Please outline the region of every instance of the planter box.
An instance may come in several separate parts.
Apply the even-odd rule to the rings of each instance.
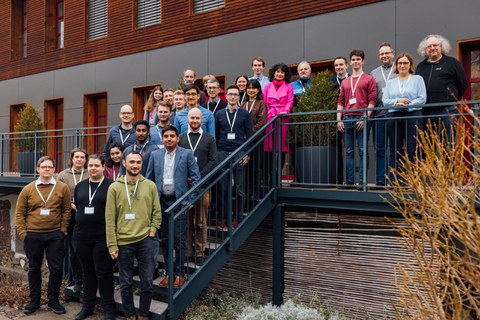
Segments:
[[[17,156],[19,172],[21,176],[34,176],[36,172],[36,162],[39,158],[43,156],[43,152],[42,151],[32,152],[26,151],[28,152],[18,152]]]

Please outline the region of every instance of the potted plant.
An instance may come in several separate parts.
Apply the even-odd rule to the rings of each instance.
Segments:
[[[337,171],[337,163],[342,160],[337,158],[337,153],[336,142],[338,133],[336,123],[336,115],[335,111],[337,107],[338,91],[334,83],[330,80],[331,76],[331,72],[327,70],[319,73],[312,77],[310,86],[300,98],[294,112],[301,113],[306,113],[322,111],[332,111],[319,114],[309,114],[294,116],[295,124],[291,126],[291,135],[295,149],[296,181],[300,183],[323,184],[334,184]]]
[[[15,126],[16,137],[15,140],[19,150],[17,160],[18,158],[18,168],[21,175],[35,175],[36,162],[43,154],[43,148],[44,142],[43,133],[38,131],[44,130],[44,126],[40,114],[39,110],[35,109],[32,105],[26,104],[19,113],[17,122]]]

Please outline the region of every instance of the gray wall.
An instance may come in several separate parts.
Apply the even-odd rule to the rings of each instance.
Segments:
[[[447,37],[455,49],[449,54],[456,56],[455,41],[480,37],[478,26],[478,13],[480,9],[480,0],[449,1],[445,0],[398,0],[384,2],[268,26],[126,56],[33,75],[0,82],[0,126],[2,133],[9,130],[9,105],[21,103],[30,103],[43,110],[44,99],[64,98],[65,119],[64,128],[82,127],[83,95],[107,90],[109,107],[109,124],[118,123],[118,110],[123,103],[131,103],[132,87],[162,82],[164,87],[177,86],[180,75],[185,68],[193,67],[198,75],[211,74],[227,74],[227,84],[232,82],[238,73],[251,74],[250,61],[253,56],[260,55],[265,57],[268,65],[278,62],[293,64],[305,59],[310,61],[330,59],[340,55],[347,56],[352,49],[363,49],[366,53],[365,71],[369,71],[378,65],[377,52],[378,44],[384,41],[392,42],[398,52],[407,51],[415,55],[417,63],[420,59],[416,53],[416,47],[424,36],[431,33],[438,33]]]

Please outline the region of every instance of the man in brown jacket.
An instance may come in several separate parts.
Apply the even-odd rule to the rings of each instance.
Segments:
[[[70,219],[71,203],[71,196],[67,185],[54,179],[55,166],[54,161],[51,157],[45,156],[38,160],[36,169],[39,174],[39,178],[24,187],[18,198],[16,208],[16,226],[19,237],[24,241],[24,247],[29,263],[28,279],[30,294],[30,302],[24,306],[24,314],[30,314],[34,312],[40,307],[41,289],[41,270],[44,254],[46,255],[49,271],[49,277],[47,293],[48,301],[47,309],[59,314],[65,313],[65,308],[60,304],[58,299],[62,276],[62,263],[64,255],[64,239]]]

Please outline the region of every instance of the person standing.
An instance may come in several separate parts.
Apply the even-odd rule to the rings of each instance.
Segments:
[[[71,150],[68,164],[68,168],[60,172],[57,177],[57,180],[65,183],[68,187],[71,195],[73,196],[76,185],[81,181],[89,178],[89,172],[86,170],[87,166],[88,153],[83,149],[79,148],[75,148]],[[71,222],[70,220],[67,236],[67,242],[69,250],[68,254],[70,266],[69,271],[69,278],[70,282],[73,282],[73,290],[75,293],[79,293],[83,291],[83,281],[82,270],[80,262],[76,256],[75,251],[72,245],[72,236],[75,223],[75,212],[76,208],[74,204],[74,200],[72,197],[72,205]]]
[[[364,134],[365,130],[363,118],[365,112],[357,109],[373,109],[367,111],[367,116],[370,116],[376,103],[376,83],[373,77],[363,72],[363,65],[365,61],[365,53],[361,50],[353,50],[350,54],[350,64],[352,68],[352,74],[347,80],[342,82],[336,110],[341,111],[346,110],[346,112],[337,112],[337,127],[340,132],[344,133],[346,162],[346,186],[353,186],[355,183],[355,143],[357,144],[358,152],[360,156],[359,185],[363,185],[364,181],[364,164],[368,167],[368,158],[367,151],[364,147]]]
[[[199,169],[201,178],[203,178],[214,169],[217,163],[217,149],[215,139],[209,134],[203,131],[201,127],[202,117],[202,112],[195,107],[189,111],[188,116],[189,128],[188,132],[182,133],[180,136],[178,145],[183,148],[192,150]],[[204,261],[204,252],[207,239],[207,231],[208,213],[211,196],[211,190],[207,190],[197,202],[192,210],[189,210],[187,218],[187,232],[186,257],[193,257],[193,244],[195,244],[195,264],[202,265]]]
[[[212,112],[214,115],[219,111],[225,108],[227,103],[219,97],[220,88],[220,84],[218,80],[214,78],[209,80],[206,83],[206,87],[209,98],[209,100],[203,105],[201,106]]]
[[[257,56],[252,59],[251,67],[253,72],[253,76],[248,79],[256,79],[260,84],[262,88],[264,91],[264,87],[272,80],[262,74],[265,68],[265,61],[263,57]]]
[[[16,204],[15,221],[18,235],[23,242],[28,262],[29,303],[24,306],[23,311],[26,315],[36,311],[40,306],[42,279],[42,264],[45,255],[48,264],[49,274],[47,293],[48,301],[47,309],[61,315],[66,312],[64,307],[59,303],[59,292],[62,279],[62,265],[64,254],[64,241],[70,220],[71,210],[71,195],[67,185],[54,179],[55,165],[53,158],[44,155],[37,162],[36,170],[39,174],[39,178],[25,186],[20,193]]]
[[[81,264],[83,272],[83,285],[84,289],[82,310],[75,316],[75,320],[81,320],[85,319],[94,313],[97,288],[99,292],[105,320],[115,319],[114,283],[113,274],[113,263],[106,244],[105,208],[108,189],[113,181],[104,177],[105,163],[103,155],[90,155],[87,167],[90,178],[77,184],[74,191],[74,196],[76,209],[76,216],[72,239],[73,246]]]
[[[387,137],[386,120],[384,119],[388,111],[383,109],[382,110],[374,109],[374,110],[371,116],[372,119],[369,125],[368,132],[372,131],[373,141],[376,154],[376,185],[381,187],[386,185],[386,171],[387,163],[386,159]],[[382,42],[379,47],[379,58],[381,65],[373,70],[372,70],[371,74],[374,78],[376,82],[377,100],[375,108],[381,108],[384,106],[382,100],[384,89],[387,83],[390,79],[394,79],[398,77],[397,73],[393,72],[393,62],[395,57],[395,53],[389,42]]]
[[[163,128],[171,124],[171,109],[167,106],[166,102],[160,102],[158,105],[157,114],[158,120],[157,124],[150,127],[149,141],[154,144],[159,148],[164,148],[161,135]]]
[[[468,84],[464,70],[460,62],[453,57],[447,55],[451,48],[449,41],[441,35],[432,34],[425,37],[420,43],[417,50],[419,54],[426,58],[417,65],[415,74],[421,76],[424,80],[427,92],[427,104],[445,102],[445,106],[435,107],[427,107],[422,109],[423,116],[426,116],[425,121],[431,121],[433,125],[441,120],[447,129],[447,135],[451,136],[449,128],[451,123],[449,115],[454,114],[456,109],[454,103],[461,100],[467,88]],[[449,93],[453,92],[453,96]]]
[[[106,166],[104,172],[105,177],[113,181],[116,181],[120,175],[122,154],[124,150],[123,145],[115,143],[110,145],[109,152],[109,156],[105,158]]]
[[[306,61],[302,61],[298,64],[297,69],[297,70],[299,77],[300,78],[292,83],[294,96],[294,108],[298,103],[298,101],[301,95],[305,93],[306,89],[310,87],[311,83],[311,68],[310,64]]]
[[[155,122],[157,114],[157,109],[160,102],[162,101],[163,97],[163,90],[161,86],[156,86],[152,91],[144,107],[144,109],[143,120],[147,120],[148,121],[150,125],[155,125]]]
[[[120,289],[125,315],[129,320],[148,320],[153,293],[153,283],[154,263],[152,258],[153,246],[153,239],[161,223],[161,209],[155,184],[141,175],[142,157],[138,151],[131,150],[122,162],[126,169],[126,174],[118,179],[115,183],[111,184],[108,190],[105,215],[106,231],[106,243],[112,260],[118,259]],[[134,258],[138,259],[140,283],[140,300],[137,318],[134,304],[132,287],[134,263]]]
[[[165,210],[175,203],[179,198],[189,190],[190,186],[197,184],[200,180],[200,173],[192,151],[178,146],[179,138],[177,127],[169,126],[164,128],[162,133],[165,148],[156,151],[152,153],[152,158],[149,164],[146,177],[155,182],[158,192],[162,209],[162,219],[163,223],[160,232],[160,242],[166,267],[173,258],[168,251],[169,241],[169,222],[179,210],[166,214]],[[176,289],[184,284],[185,280],[184,276],[185,272],[185,254],[186,244],[185,240],[186,224],[186,214],[182,214],[178,219],[174,221],[174,245],[175,257],[174,266],[175,278],[173,282]],[[192,205],[198,193],[194,192],[182,204],[183,207],[188,207]],[[169,279],[167,274],[161,281],[159,285],[163,287],[168,286]]]
[[[129,105],[123,105],[120,110],[119,115],[121,122],[120,124],[112,127],[109,131],[106,144],[104,150],[104,156],[107,157],[109,148],[111,144],[115,142],[121,144],[125,148],[135,143],[136,139],[132,123],[134,118],[133,108]]]

